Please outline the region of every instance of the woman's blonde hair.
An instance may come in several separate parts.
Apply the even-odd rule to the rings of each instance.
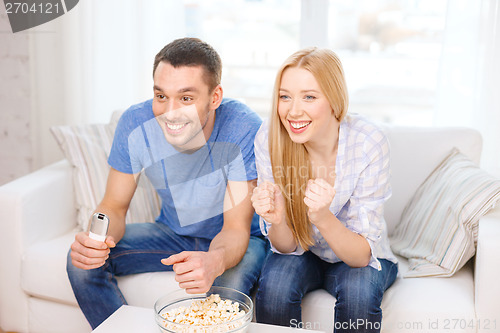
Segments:
[[[308,180],[312,178],[312,171],[307,151],[303,144],[294,143],[290,138],[286,129],[281,122],[278,112],[278,107],[280,92],[281,80],[283,73],[287,68],[294,67],[306,69],[314,76],[329,103],[336,118],[339,122],[344,118],[348,107],[348,95],[342,66],[340,60],[334,52],[328,49],[308,48],[293,53],[283,64],[277,74],[273,93],[272,108],[269,133],[269,148],[274,180],[281,189],[286,202],[287,222],[298,244],[305,250],[314,244],[311,225],[307,215],[307,207],[304,202],[305,192]]]

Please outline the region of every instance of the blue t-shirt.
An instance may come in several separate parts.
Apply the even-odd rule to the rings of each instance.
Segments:
[[[249,181],[257,178],[253,144],[255,136],[262,122],[259,116],[245,105],[235,100],[224,99],[215,113],[215,121],[212,133],[206,144],[195,152],[185,153],[180,152],[167,142],[160,126],[153,113],[151,100],[135,105],[126,110],[118,122],[108,162],[116,170],[130,174],[144,172],[157,191],[162,203],[160,214],[155,221],[168,225],[176,234],[211,239],[221,230],[223,223],[223,204],[227,181]],[[260,235],[258,216],[254,214],[251,231],[251,235]]]

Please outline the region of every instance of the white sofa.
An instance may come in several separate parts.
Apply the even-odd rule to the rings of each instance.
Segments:
[[[72,185],[71,168],[66,161],[61,161],[0,187],[0,327],[7,331],[28,332],[90,332],[90,328],[76,303],[65,270],[67,252],[76,231],[76,215]],[[497,207],[480,220],[477,253],[474,259],[451,278],[422,278],[404,279],[400,277],[386,293],[382,304],[384,317],[382,333],[417,332],[500,332],[500,283],[496,282],[500,274],[500,209]],[[387,127],[387,133],[392,146],[393,194],[386,207],[386,217],[390,235],[398,222],[404,207],[419,185],[455,145],[474,161],[478,163],[482,146],[480,134],[472,130],[461,128],[413,128]],[[177,288],[171,272],[143,274],[119,278],[119,285],[130,305],[150,307],[159,296]],[[303,325],[307,328],[319,328],[328,332],[332,332],[334,298],[321,289],[306,295],[303,304]],[[400,257],[400,272],[407,270],[407,260]]]

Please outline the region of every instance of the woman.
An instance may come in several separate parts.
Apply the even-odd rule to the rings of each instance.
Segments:
[[[322,287],[336,298],[334,325],[335,332],[379,332],[382,318],[380,306],[384,292],[395,280],[397,273],[397,262],[389,247],[383,212],[384,202],[391,196],[388,141],[381,130],[358,115],[347,115],[348,97],[342,66],[334,51],[312,48],[299,51],[288,58],[278,72],[274,89],[272,114],[269,123],[264,123],[256,136],[255,151],[259,184],[252,196],[253,207],[261,217],[261,228],[271,242],[273,253],[269,255],[261,274],[260,285],[256,298],[256,314],[258,322],[288,326],[301,323],[301,300],[306,293]]]

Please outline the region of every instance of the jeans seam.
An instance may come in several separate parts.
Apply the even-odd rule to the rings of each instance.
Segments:
[[[114,259],[118,258],[122,256],[133,254],[160,254],[164,253],[168,255],[170,254],[174,254],[175,253],[171,251],[159,250],[150,250],[146,251],[142,250],[126,250],[128,251],[123,251],[119,253],[115,254],[110,254],[110,259]]]
[[[114,274],[108,270],[108,266],[110,268],[111,265],[110,264],[107,260],[105,264],[107,266],[102,268],[105,270],[106,277],[108,281],[113,287],[113,288],[118,296],[119,295],[120,298],[123,304],[127,305],[128,303],[124,297],[120,289],[119,288]],[[113,282],[113,277],[116,280],[114,281]]]

